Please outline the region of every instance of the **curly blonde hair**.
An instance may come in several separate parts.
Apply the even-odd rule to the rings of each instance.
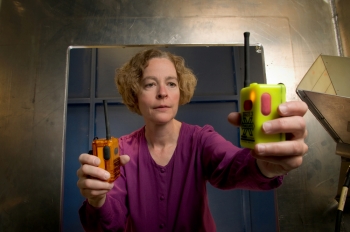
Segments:
[[[179,105],[183,105],[189,102],[193,96],[194,92],[197,82],[197,80],[191,69],[190,69],[185,66],[185,62],[183,58],[167,52],[156,49],[148,49],[150,50],[145,50],[138,53],[128,62],[121,67],[116,70],[115,81],[118,90],[122,97],[124,103],[131,111],[141,115],[141,113],[138,104],[138,98],[137,96],[140,90],[140,85],[144,70],[145,70],[148,65],[149,60],[153,58],[165,58],[171,61],[174,65],[176,70],[179,86],[180,92],[180,96]]]

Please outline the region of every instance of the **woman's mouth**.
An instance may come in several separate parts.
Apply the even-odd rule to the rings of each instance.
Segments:
[[[165,105],[161,105],[156,107],[155,108],[155,109],[159,109],[170,108],[170,107]]]

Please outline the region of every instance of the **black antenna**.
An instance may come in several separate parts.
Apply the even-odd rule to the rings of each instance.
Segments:
[[[103,100],[104,108],[105,119],[106,133],[106,139],[109,140],[111,139],[109,128],[108,114],[107,111],[107,101],[105,100]]]
[[[244,54],[245,70],[244,83],[244,87],[248,87],[250,84],[250,66],[249,49],[249,38],[250,34],[249,32],[245,32],[244,35]]]

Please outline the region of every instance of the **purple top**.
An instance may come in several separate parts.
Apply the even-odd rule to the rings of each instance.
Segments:
[[[263,176],[257,167],[255,159],[249,154],[250,150],[236,147],[231,142],[227,141],[210,126],[201,127],[182,123],[177,146],[171,159],[166,166],[161,166],[155,163],[149,152],[146,140],[144,127],[130,134],[120,138],[120,154],[128,154],[131,158],[129,163],[121,168],[121,176],[115,181],[113,189],[108,193],[104,205],[99,208],[95,208],[85,201],[79,211],[81,222],[86,231],[125,231],[182,231],[216,231],[215,223],[210,212],[207,196],[206,184],[207,180],[215,187],[222,189],[229,189],[238,188],[254,190],[270,190],[281,185],[283,176],[270,179]]]

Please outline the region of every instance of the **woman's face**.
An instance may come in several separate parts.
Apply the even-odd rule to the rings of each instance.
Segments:
[[[152,58],[148,63],[148,65],[144,71],[140,86],[140,90],[138,97],[139,108],[146,122],[149,122],[157,124],[164,124],[172,120],[177,113],[180,95],[176,70],[172,62],[165,58]]]

